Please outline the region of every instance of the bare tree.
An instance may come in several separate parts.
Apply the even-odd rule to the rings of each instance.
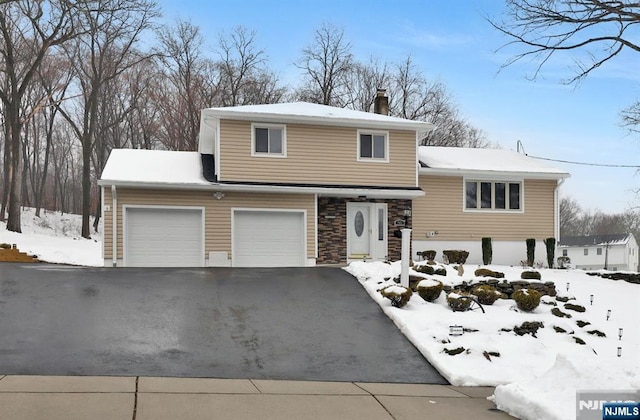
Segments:
[[[100,104],[104,99],[106,85],[115,80],[127,70],[148,59],[149,55],[140,53],[135,47],[145,30],[150,29],[158,13],[155,3],[147,0],[94,0],[84,2],[80,17],[85,32],[84,36],[77,38],[77,42],[65,48],[73,64],[78,87],[82,94],[81,100],[74,109],[64,106],[60,108],[60,113],[68,122],[80,143],[82,150],[82,237],[90,238],[90,223],[92,182],[91,175],[91,159],[94,148],[100,140],[99,132],[106,127],[99,127],[100,117],[99,112]],[[96,168],[96,177],[100,176],[102,168]],[[108,124],[117,124],[122,121],[109,121]]]
[[[349,108],[366,112],[370,112],[378,89],[388,89],[391,83],[391,72],[390,67],[387,62],[382,62],[372,57],[368,63],[354,62],[350,70],[346,76],[346,88],[344,94],[343,105]]]
[[[46,53],[76,36],[75,17],[75,2],[62,0],[56,1],[17,0],[0,4],[0,77],[4,78],[0,86],[0,99],[4,107],[5,137],[5,182],[7,187],[8,209],[7,230],[21,232],[22,176],[21,136],[27,115],[24,114],[23,99],[38,70]],[[4,205],[0,211],[4,214]]]
[[[574,236],[579,235],[579,220],[582,214],[582,209],[577,200],[571,197],[561,197],[559,205],[559,212],[560,234],[561,237],[566,236]]]
[[[256,42],[256,33],[243,27],[235,27],[228,36],[224,33],[220,35],[218,48],[219,60],[217,64],[220,78],[218,88],[223,106],[230,106],[277,102],[281,99],[284,92],[278,85],[276,76],[266,68],[267,56],[264,50],[257,47]]]
[[[570,53],[576,64],[575,74],[566,82],[571,83],[579,81],[626,50],[640,52],[640,46],[635,28],[640,22],[640,3],[633,0],[506,0],[507,8],[505,20],[489,20],[490,24],[512,40],[506,45],[524,46],[524,51],[513,56],[505,63],[505,67],[524,58],[531,58],[537,62],[533,78],[537,76],[544,65],[557,54]],[[640,120],[637,104],[627,110],[622,118],[635,128]]]
[[[353,57],[351,53],[351,44],[344,39],[344,29],[325,22],[320,28],[315,31],[313,43],[303,49],[301,58],[297,66],[303,70],[305,81],[298,93],[300,99],[327,105],[341,106],[345,104],[344,92],[347,76],[353,65]]]

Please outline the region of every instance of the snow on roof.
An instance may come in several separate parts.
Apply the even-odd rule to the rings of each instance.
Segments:
[[[127,149],[115,149],[112,150],[101,177],[102,183],[122,182],[133,183],[156,183],[198,185],[211,185],[202,177],[202,166],[200,154],[196,152]]]
[[[577,236],[570,236],[562,237],[559,246],[590,246],[613,245],[622,245],[627,243],[630,239],[630,234],[605,234],[603,235]]]
[[[305,102],[294,102],[290,103],[283,103],[211,108],[203,110],[203,115],[210,115],[222,118],[243,119],[261,119],[265,121],[278,121],[282,122],[295,121],[314,123],[337,124],[353,124],[378,126],[387,126],[391,128],[401,128],[420,131],[428,131],[433,128],[433,124],[427,122],[410,120],[368,112],[358,111],[350,109]]]
[[[449,147],[419,146],[419,160],[423,166],[437,171],[448,172],[487,172],[512,173],[543,174],[558,178],[570,177],[569,174],[542,161],[511,150]]]

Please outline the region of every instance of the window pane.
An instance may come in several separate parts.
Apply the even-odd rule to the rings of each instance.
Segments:
[[[562,252],[562,255],[566,257],[568,254],[568,252],[565,248]]]
[[[477,183],[475,182],[466,182],[466,208],[473,209],[477,208]]]
[[[384,232],[386,221],[384,215],[385,212],[383,208],[379,208],[381,209],[378,209],[378,240],[383,241],[384,239]]]
[[[374,136],[373,137],[373,157],[375,158],[384,159],[386,150],[385,149],[385,136],[381,135],[376,135]]]
[[[269,129],[270,137],[269,141],[270,147],[269,153],[282,154],[282,129]]]
[[[360,157],[365,158],[371,158],[373,157],[372,150],[372,136],[363,134],[360,137]]]
[[[260,153],[268,153],[269,149],[268,133],[268,129],[264,128],[255,128],[255,152]]]
[[[597,248],[597,255],[602,255],[602,248]]]
[[[584,250],[584,255],[587,256],[588,254],[588,250],[586,247]]]
[[[520,209],[520,184],[516,183],[510,183],[509,186],[509,209],[516,210]]]
[[[491,191],[491,183],[489,182],[482,182],[481,185],[481,208],[491,208],[492,206]]]
[[[495,208],[498,209],[506,209],[506,184],[504,183],[495,183]]]

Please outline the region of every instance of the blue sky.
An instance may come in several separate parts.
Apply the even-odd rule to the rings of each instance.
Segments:
[[[489,140],[504,148],[515,149],[519,139],[528,155],[583,162],[640,165],[640,139],[620,127],[619,112],[640,97],[640,60],[630,52],[603,66],[578,85],[568,86],[560,83],[573,75],[571,56],[559,56],[545,66],[536,81],[527,80],[536,68],[531,62],[523,62],[501,69],[501,65],[518,50],[511,48],[499,49],[508,41],[485,21],[485,16],[501,17],[504,2],[497,0],[424,0],[420,1],[378,0],[359,1],[343,0],[248,0],[170,1],[161,2],[165,20],[170,22],[179,17],[199,26],[212,53],[219,33],[240,25],[256,31],[258,45],[268,53],[270,67],[278,72],[283,83],[295,84],[301,73],[295,66],[303,48],[312,42],[314,31],[325,21],[342,27],[357,59],[365,61],[371,56],[396,63],[408,54],[430,79],[443,81],[449,89],[463,116],[471,123],[485,132]],[[609,212],[625,211],[631,204],[639,204],[630,190],[640,186],[640,176],[631,168],[602,168],[555,163],[573,175],[562,187],[562,194],[574,197],[584,208]]]

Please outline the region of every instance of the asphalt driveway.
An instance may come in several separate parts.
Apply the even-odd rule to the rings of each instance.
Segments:
[[[82,268],[36,264],[0,264],[0,374],[160,376],[419,383],[447,383],[397,329],[352,276],[338,268],[244,269],[219,268],[189,269]]]

